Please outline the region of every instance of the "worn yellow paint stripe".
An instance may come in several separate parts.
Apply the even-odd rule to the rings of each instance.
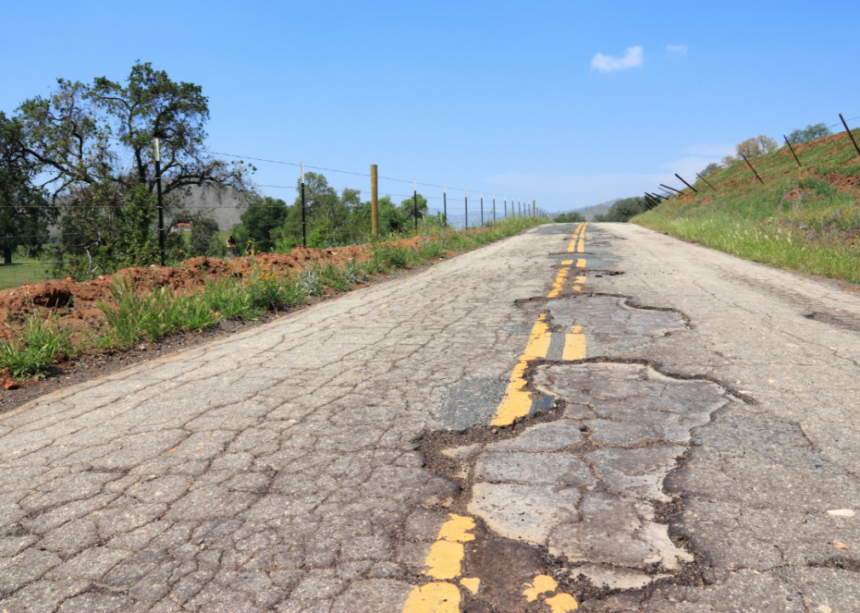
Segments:
[[[526,385],[524,374],[530,360],[545,357],[550,346],[551,336],[546,320],[546,314],[542,314],[534,325],[525,351],[514,368],[504,396],[491,423],[493,426],[509,425],[517,418],[527,415],[531,408],[531,394],[523,389]]]
[[[558,584],[553,578],[547,575],[537,575],[531,584],[526,584],[526,589],[522,592],[528,602],[533,602],[537,600],[539,595],[549,592],[553,592],[557,589]]]
[[[449,518],[442,526],[425,561],[425,574],[435,579],[451,580],[459,577],[462,572],[462,561],[465,555],[465,549],[463,543],[475,540],[475,536],[468,531],[475,528],[476,524],[473,518],[449,513]],[[403,613],[458,613],[461,597],[459,586],[445,581],[437,581],[421,586],[414,586],[403,609]],[[464,578],[461,583],[475,594],[480,584],[480,578]]]
[[[580,257],[577,261],[576,267],[579,268],[585,268],[586,264],[586,260],[581,258]]]
[[[568,613],[578,609],[578,602],[574,597],[566,593],[559,593],[551,598],[547,598],[545,602],[550,605],[552,613]]]
[[[475,528],[476,524],[474,519],[470,517],[453,514],[449,514],[450,519],[443,524],[437,537],[437,540],[444,540],[452,542],[464,543],[475,540],[475,536],[468,532]]]
[[[480,578],[462,578],[460,581],[461,585],[467,588],[473,594],[477,594],[479,590],[481,581]]]
[[[573,235],[572,240],[568,247],[568,252],[574,252],[576,248],[577,240],[581,231],[583,230],[585,223],[580,223],[575,230]]]
[[[586,355],[586,339],[584,334],[582,334],[582,326],[572,326],[571,333],[565,334],[565,342],[562,357],[563,361],[571,361],[585,359]]]
[[[459,613],[461,597],[459,588],[454,584],[443,582],[434,582],[419,586],[415,586],[410,594],[404,607],[403,613]]]
[[[584,246],[585,230],[588,222],[582,224],[581,230],[579,233],[579,242],[577,248],[578,253],[584,253]]]
[[[573,291],[579,292],[582,288],[582,284],[584,284],[586,280],[586,276],[577,276],[574,281],[574,283],[572,287]]]

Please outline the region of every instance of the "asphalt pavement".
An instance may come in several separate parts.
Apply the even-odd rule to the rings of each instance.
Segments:
[[[742,260],[628,224],[552,224],[360,290],[241,333],[39,398],[0,419],[0,611],[93,612],[134,611],[382,613],[601,612],[679,613],[756,612],[851,613],[860,604],[860,293]]]

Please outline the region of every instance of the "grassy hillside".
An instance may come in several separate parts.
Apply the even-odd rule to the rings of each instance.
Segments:
[[[706,178],[716,190],[700,181],[694,185],[699,194],[685,188],[684,194],[674,196],[653,210],[633,218],[632,222],[684,239],[693,241],[752,260],[800,271],[860,283],[860,159],[845,132],[793,147],[803,165],[799,168],[787,146],[751,161],[764,182],[760,183],[743,160]],[[854,130],[854,138],[860,140],[860,130]]]

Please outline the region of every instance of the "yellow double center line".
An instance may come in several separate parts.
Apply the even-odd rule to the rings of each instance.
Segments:
[[[476,525],[474,519],[450,513],[426,557],[424,574],[433,580],[425,584],[414,586],[403,608],[403,613],[460,613],[461,587],[475,595],[480,589],[481,582],[479,577],[462,577],[462,562],[465,555],[465,543],[476,540],[471,531]],[[546,320],[547,316],[544,312],[534,324],[525,350],[514,368],[504,396],[490,425],[510,425],[516,418],[530,414],[532,401],[531,394],[523,389],[527,384],[525,372],[531,360],[547,357],[552,336]],[[568,613],[579,608],[576,599],[568,593],[556,592],[557,582],[547,575],[537,575],[522,593],[527,602],[533,602],[542,597],[553,613]],[[570,332],[566,333],[562,356],[565,361],[584,359],[586,354],[585,337],[580,326],[572,326]],[[571,259],[564,260],[548,298],[556,298],[563,289],[573,263]],[[586,223],[580,223],[568,247],[568,253],[584,253],[584,242]],[[584,275],[575,276],[573,291],[580,291],[585,279]],[[578,257],[575,268],[584,269],[587,261]],[[555,593],[552,597],[544,596]]]
[[[511,424],[518,418],[530,414],[532,403],[531,393],[525,390],[527,383],[524,375],[530,361],[546,357],[551,341],[551,333],[546,320],[546,314],[541,314],[538,320],[533,327],[526,348],[513,370],[504,396],[491,422],[492,426],[502,426]],[[561,358],[566,361],[584,359],[586,355],[586,342],[581,326],[573,326],[566,334]],[[556,298],[563,289],[573,264],[573,259],[562,261],[563,267],[559,270],[552,289],[547,298]],[[570,253],[584,253],[584,241],[587,222],[578,225],[567,250]],[[585,275],[576,275],[572,291],[580,291],[586,279]],[[584,269],[587,261],[583,258],[577,258],[576,269]]]

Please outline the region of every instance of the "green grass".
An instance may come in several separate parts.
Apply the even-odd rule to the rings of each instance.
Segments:
[[[37,283],[44,280],[53,278],[48,269],[49,265],[30,258],[24,258],[14,255],[12,265],[0,264],[0,290],[16,287],[28,283]]]
[[[748,259],[814,275],[819,275],[860,283],[860,159],[847,134],[843,133],[794,147],[803,166],[799,168],[787,147],[751,161],[765,184],[759,183],[743,160],[706,178],[717,190],[700,181],[694,185],[700,193],[694,195],[688,188],[683,196],[674,196],[653,210],[633,218],[632,222]],[[860,137],[859,129],[854,138]]]
[[[23,325],[15,329],[14,339],[7,341],[0,341],[0,369],[4,370],[16,379],[41,375],[49,365],[59,358],[73,356],[76,349],[72,343],[70,331],[61,329],[55,316],[44,319],[39,309],[35,309],[24,318]]]

